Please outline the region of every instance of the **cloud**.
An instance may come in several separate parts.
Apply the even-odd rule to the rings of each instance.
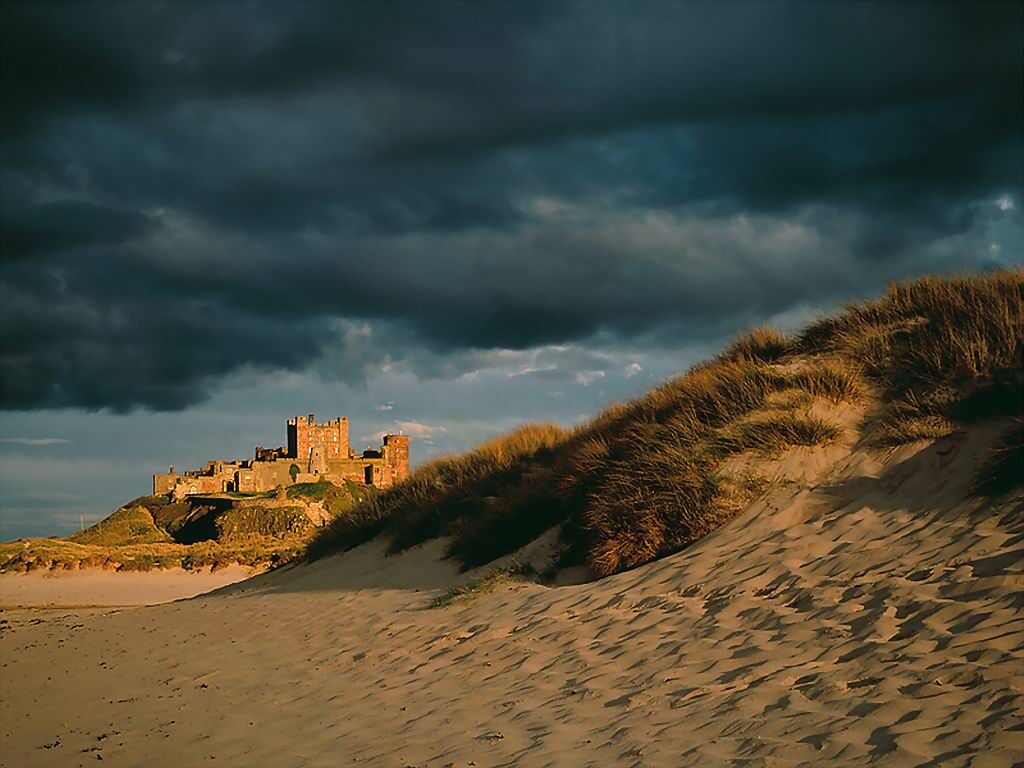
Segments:
[[[587,386],[605,377],[605,371],[601,370],[584,370],[582,371],[578,371],[575,375],[575,382],[583,386]]]
[[[445,437],[449,431],[447,427],[439,424],[431,424],[414,421],[394,420],[392,428],[374,433],[373,439],[380,441],[387,434],[401,434],[408,435],[417,445],[417,450],[421,451],[425,448],[429,451],[436,447],[436,440]],[[362,440],[368,440],[365,436]]]
[[[719,338],[748,323],[799,313],[877,291],[889,280],[924,273],[1020,264],[1024,147],[1021,13],[1013,4],[630,4],[589,2],[528,5],[408,6],[398,18],[387,5],[309,3],[297,14],[257,1],[240,18],[233,4],[14,4],[4,10],[0,99],[4,153],[0,175],[0,407],[9,410],[52,408],[179,410],[207,400],[238,374],[309,373],[360,388],[378,372],[395,370],[421,379],[593,382],[589,372],[623,370],[628,362],[601,360],[601,348],[671,349]]]
[[[67,439],[50,437],[46,438],[8,437],[0,438],[0,443],[34,447],[65,444],[69,444],[73,442]]]
[[[640,374],[643,372],[643,368],[638,362],[632,362],[623,369],[623,375],[627,378],[631,378]]]

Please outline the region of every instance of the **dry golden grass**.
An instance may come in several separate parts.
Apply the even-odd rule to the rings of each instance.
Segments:
[[[713,442],[714,450],[724,455],[750,450],[773,454],[791,446],[808,446],[829,444],[840,436],[841,430],[834,425],[808,414],[786,413],[772,414],[767,418],[739,422],[719,432]]]
[[[463,455],[438,459],[418,469],[405,481],[337,519],[311,542],[309,552],[313,558],[363,543],[386,530],[391,536],[390,550],[396,552],[451,531],[452,525],[479,512],[487,505],[489,499],[508,493],[522,481],[523,475],[531,466],[550,460],[556,447],[571,434],[557,424],[529,424],[483,444]]]
[[[792,347],[792,340],[786,335],[776,329],[765,326],[758,326],[746,333],[741,335],[726,348],[720,356],[722,360],[734,362],[746,361],[761,362],[773,362],[780,359],[790,352]]]
[[[788,384],[813,396],[823,398],[835,403],[846,401],[855,402],[864,397],[866,389],[861,368],[855,364],[840,362],[831,362],[804,368],[787,375],[786,379]]]
[[[803,332],[795,346],[806,353],[834,352],[859,365],[883,387],[889,405],[879,427],[879,438],[890,444],[912,441],[943,433],[945,422],[970,422],[973,418],[1010,417],[1022,412],[1021,370],[1024,364],[1024,279],[1020,270],[978,276],[947,278],[931,277],[895,284],[878,300],[851,305],[844,313],[818,321]]]
[[[309,549],[313,558],[354,546],[385,532],[393,552],[442,534],[452,536],[449,552],[467,568],[482,565],[513,552],[553,526],[560,526],[563,565],[586,563],[599,575],[614,573],[680,549],[728,521],[764,484],[754,473],[732,478],[723,469],[730,458],[744,452],[777,453],[791,446],[826,445],[841,436],[840,428],[806,410],[812,402],[834,405],[871,399],[884,405],[874,424],[873,440],[884,445],[941,437],[974,420],[1021,417],[1024,276],[1019,270],[972,277],[922,279],[892,286],[883,298],[850,306],[843,313],[818,321],[794,338],[762,327],[740,337],[714,360],[697,366],[631,402],[614,405],[571,433],[552,425],[530,425],[461,456],[443,459],[421,468],[405,482],[338,519]],[[1016,447],[993,458],[990,488],[1011,478]]]

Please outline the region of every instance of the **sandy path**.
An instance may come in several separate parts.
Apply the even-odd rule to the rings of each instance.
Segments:
[[[94,569],[78,571],[36,572],[25,574],[0,573],[0,608],[44,607],[49,608],[84,606],[130,606],[153,605],[190,597],[217,589],[244,579],[250,575],[250,569],[240,566],[233,566],[212,572],[192,572],[179,569],[156,570],[147,572],[123,573]]]
[[[425,610],[428,599],[456,577],[452,565],[438,560],[438,542],[387,560],[376,542],[347,555],[261,577],[195,600],[104,615],[8,613],[0,644],[4,696],[0,700],[0,764],[7,766],[94,765],[98,756],[113,766],[613,766],[823,765],[1008,766],[1024,760],[1024,614],[1021,601],[1024,509],[1020,498],[998,507],[962,500],[982,443],[899,453],[887,466],[855,453],[831,480],[810,488],[793,483],[686,552],[597,583],[555,588],[523,584],[452,608]]]

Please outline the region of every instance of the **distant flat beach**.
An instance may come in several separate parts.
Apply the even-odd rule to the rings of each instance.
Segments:
[[[25,574],[15,573],[0,573],[0,608],[59,608],[82,607],[135,606],[153,605],[195,596],[247,578],[251,573],[251,569],[241,566],[232,566],[214,571],[187,571],[180,568],[126,573],[96,569],[73,571],[38,571]]]

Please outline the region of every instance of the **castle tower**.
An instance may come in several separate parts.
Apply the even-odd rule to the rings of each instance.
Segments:
[[[339,417],[322,424],[317,424],[313,414],[306,416],[297,416],[287,421],[288,457],[307,462],[310,458],[312,449],[320,446],[325,460],[340,459],[347,459],[349,455],[349,431],[347,418]]]
[[[322,445],[314,445],[310,448],[310,452],[307,471],[311,474],[321,475],[328,473],[328,467],[326,451]]]
[[[389,486],[406,479],[409,475],[409,437],[405,435],[385,435],[383,439],[382,452],[385,468],[385,481]]]

